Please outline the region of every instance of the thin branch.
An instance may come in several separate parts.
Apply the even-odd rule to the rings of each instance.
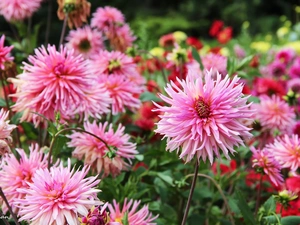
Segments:
[[[10,205],[9,204],[7,199],[4,193],[3,192],[2,188],[0,186],[0,195],[4,201],[7,206],[8,209],[16,225],[20,225],[16,216],[13,212],[13,211]]]
[[[53,138],[50,144],[49,150],[48,161],[48,169],[50,169],[51,157],[51,156],[53,149],[54,144],[58,136],[62,133],[66,131],[76,131],[86,133],[94,137],[104,143],[108,150],[109,149],[110,149],[109,145],[101,138],[94,134],[89,132],[82,129],[76,128],[65,128],[61,130],[56,133]]]
[[[66,30],[68,18],[68,13],[66,13],[63,24],[63,26],[60,38],[59,47],[62,45]]]
[[[194,172],[194,174],[192,174],[193,178],[190,191],[188,198],[187,203],[184,214],[181,225],[185,225],[186,223],[187,218],[191,202],[193,193],[194,191],[197,178],[198,171],[199,165],[198,159],[196,159],[195,167]],[[189,176],[188,174],[187,178]]]
[[[226,206],[228,210],[230,219],[232,225],[235,225],[234,219],[231,213],[229,205],[227,200],[225,196],[223,191],[216,181],[211,177],[205,174],[202,174],[198,173],[197,176],[206,178],[210,180],[216,187],[221,195],[223,199],[224,203]],[[186,176],[186,179],[190,177],[194,176],[194,174],[190,174]]]

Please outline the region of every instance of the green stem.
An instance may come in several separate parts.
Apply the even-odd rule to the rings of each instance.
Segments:
[[[262,181],[263,175],[261,174],[260,178],[259,185],[257,193],[256,204],[255,211],[255,215],[257,215],[258,210],[260,202],[261,193],[262,189]]]
[[[232,225],[235,225],[234,219],[231,213],[229,205],[227,200],[225,196],[223,191],[216,181],[211,177],[205,174],[202,174],[198,173],[197,176],[206,178],[210,180],[216,187],[221,195],[223,199],[224,203],[226,206],[228,210],[230,219]],[[192,174],[190,174],[186,176],[186,179],[194,175]]]
[[[49,149],[48,162],[48,169],[50,169],[51,159],[51,157],[53,149],[54,144],[58,136],[62,133],[66,131],[76,131],[86,133],[94,137],[104,143],[108,150],[109,149],[110,149],[108,144],[102,139],[96,135],[87,131],[83,130],[84,129],[74,128],[65,128],[59,131],[54,135],[52,140],[51,141]]]
[[[63,24],[63,26],[60,38],[59,47],[59,49],[61,45],[62,45],[66,30],[67,23],[68,19],[68,13],[66,13]]]
[[[184,214],[181,225],[185,225],[186,223],[187,218],[191,202],[193,193],[195,188],[196,182],[198,176],[196,175],[198,174],[199,162],[197,158],[196,160],[194,172],[195,173],[190,175],[194,177],[193,178],[190,191],[188,198],[187,203]]]
[[[1,187],[0,188],[0,195],[1,197],[4,201],[7,206],[8,209],[16,225],[20,225],[17,218],[8,202],[8,201]]]

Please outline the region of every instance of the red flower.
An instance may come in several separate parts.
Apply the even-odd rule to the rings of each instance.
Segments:
[[[186,44],[194,47],[198,50],[200,50],[203,46],[203,45],[197,38],[193,37],[188,37],[186,40]]]
[[[159,45],[163,47],[172,46],[174,46],[174,44],[176,41],[174,36],[173,33],[169,33],[171,34],[167,34],[160,37],[159,41]]]
[[[270,78],[255,78],[253,83],[253,87],[256,95],[265,95],[272,96],[273,94],[281,96],[285,95],[286,93],[285,83],[284,82],[279,80],[277,81]]]
[[[220,42],[218,43],[225,44],[229,41],[231,40],[232,36],[232,27],[227,27],[225,28],[217,34],[217,40]]]
[[[158,88],[159,88],[157,83],[155,83],[157,82],[153,80],[149,80],[146,85],[147,86],[147,90],[150,92],[154,92],[158,90]]]
[[[299,198],[293,201],[290,201],[289,204],[290,205],[286,210],[283,206],[281,215],[282,217],[291,216],[300,216],[300,200]],[[282,205],[278,203],[276,206],[276,212],[279,213],[280,213],[281,206]]]
[[[259,65],[259,56],[257,55],[255,55],[252,59],[249,64],[250,67],[257,68]]]
[[[288,190],[298,193],[300,192],[300,176],[293,176],[295,177],[290,177],[286,179],[286,186]]]
[[[220,163],[220,169],[221,175],[228,174],[226,173],[231,173],[235,171],[237,167],[236,161],[235,160],[231,160],[229,166],[225,164]],[[218,167],[217,162],[214,162],[212,166],[212,170],[214,174],[217,174],[218,172]]]
[[[218,47],[212,47],[209,51],[210,53],[219,54],[220,54],[221,47],[217,46]]]
[[[209,31],[210,36],[215,37],[216,37],[223,27],[224,24],[223,21],[217,20],[215,20],[212,25]]]
[[[276,187],[270,180],[268,176],[264,174],[264,175],[257,173],[253,170],[250,170],[247,175],[246,174],[245,181],[247,186],[255,189],[258,190],[260,186],[260,180],[262,175],[262,191],[269,192],[269,193],[276,192],[277,188]]]

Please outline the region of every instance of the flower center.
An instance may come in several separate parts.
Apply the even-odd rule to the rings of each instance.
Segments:
[[[210,108],[208,104],[206,103],[202,97],[199,97],[196,101],[194,107],[198,115],[201,119],[208,118],[210,115]]]
[[[79,49],[83,52],[87,52],[91,49],[91,45],[89,40],[88,39],[84,39],[80,41],[79,45]]]
[[[63,62],[59,62],[53,69],[53,72],[58,76],[62,75],[64,73],[64,69],[65,67]]]
[[[109,74],[110,74],[121,68],[121,62],[119,60],[115,59],[110,61],[109,60],[108,71],[109,69]]]

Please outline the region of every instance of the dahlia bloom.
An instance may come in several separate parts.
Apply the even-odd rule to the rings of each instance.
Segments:
[[[269,73],[272,76],[276,78],[278,78],[286,74],[286,65],[282,62],[278,60],[275,60],[275,61],[268,65]]]
[[[298,135],[293,135],[289,137],[288,135],[283,136],[285,137],[275,139],[274,143],[272,144],[267,145],[266,147],[269,151],[273,152],[275,159],[277,159],[280,164],[281,164],[282,168],[288,168],[293,171],[295,171],[299,168],[300,164],[300,141]]]
[[[250,149],[253,154],[252,157],[252,167],[264,173],[269,176],[270,180],[277,186],[281,186],[283,183],[283,175],[279,172],[281,171],[281,167],[278,161],[275,159],[273,154],[269,151],[264,149],[262,150],[251,147]]]
[[[82,24],[87,22],[87,17],[90,16],[91,3],[86,0],[57,0],[57,2],[59,6],[57,11],[57,15],[60,20],[64,20],[66,16],[65,7],[69,7],[66,5],[74,5],[74,9],[72,11],[68,12],[68,20],[67,20],[69,28],[72,29],[74,25],[77,28],[82,26]]]
[[[114,52],[102,51],[92,58],[90,69],[90,74],[95,74],[97,78],[99,83],[104,85],[108,91],[110,97],[112,101],[112,112],[114,115],[121,112],[124,112],[126,107],[132,110],[135,110],[139,108],[141,103],[138,96],[142,93],[144,89],[145,79],[139,74],[137,70],[137,65],[133,61],[133,59],[120,52]]]
[[[147,205],[144,205],[139,211],[138,208],[139,206],[141,201],[133,201],[132,199],[128,201],[126,198],[125,200],[121,211],[120,206],[121,205],[114,200],[113,199],[113,204],[108,204],[108,210],[109,208],[111,222],[119,222],[123,225],[122,220],[124,220],[125,213],[128,213],[128,225],[142,225],[140,224],[147,225],[157,225],[155,224],[157,223],[153,222],[158,216],[153,217],[152,213],[150,213]]]
[[[217,77],[217,73],[219,73],[224,76],[227,74],[227,68],[226,70],[227,64],[227,58],[221,55],[217,54],[210,53],[202,58],[202,62],[205,70],[212,70],[211,73],[211,75],[215,78]]]
[[[69,34],[66,38],[68,42],[65,46],[69,49],[74,49],[75,54],[81,54],[86,58],[90,58],[92,54],[93,55],[97,53],[102,49],[104,49],[103,39],[102,37],[102,33],[97,30],[93,29],[92,29],[88,26],[86,26],[82,28],[78,28],[75,30],[71,30]]]
[[[71,139],[71,140],[68,144],[69,147],[76,147],[72,155],[80,160],[84,157],[84,163],[91,166],[92,170],[97,171],[97,173],[102,173],[104,177],[110,175],[115,176],[119,174],[122,170],[128,169],[129,165],[125,160],[128,160],[131,165],[131,159],[133,159],[134,155],[138,153],[136,149],[136,144],[129,142],[130,137],[128,134],[124,134],[125,127],[119,124],[115,132],[113,129],[112,125],[107,122],[98,125],[95,121],[92,123],[87,122],[83,125],[85,130],[92,133],[96,135],[109,145],[108,146],[116,149],[114,157],[110,158],[106,154],[112,150],[108,149],[104,143],[98,139],[90,135],[85,133],[75,132],[67,137]]]
[[[12,141],[11,134],[11,133],[17,126],[13,124],[9,124],[10,121],[6,119],[8,119],[9,111],[6,111],[2,108],[0,111],[0,139],[6,139],[10,142]]]
[[[0,14],[4,16],[4,17],[8,22],[15,21],[21,21],[32,16],[33,13],[38,10],[41,4],[42,0],[1,0],[0,3]]]
[[[253,95],[268,95],[270,96],[275,94],[276,95],[281,96],[285,95],[287,91],[286,90],[285,83],[281,80],[276,81],[276,80],[270,78],[256,77],[253,82]]]
[[[8,46],[10,47],[4,46],[5,39],[5,35],[2,35],[0,39],[0,68],[1,70],[5,70],[5,63],[8,62],[13,61],[14,57],[10,56],[10,51],[15,47],[13,46]],[[1,6],[1,1],[0,4]]]
[[[161,106],[156,103],[157,109],[156,110],[162,113],[160,116],[161,120],[157,124],[156,132],[167,138],[167,150],[172,151],[177,150],[177,153],[182,148],[179,158],[185,158],[186,162],[190,161],[196,154],[198,159],[201,158],[206,162],[207,157],[212,164],[214,156],[220,157],[219,148],[229,160],[229,153],[235,153],[234,146],[243,145],[243,138],[251,138],[250,128],[246,126],[245,121],[251,121],[253,111],[249,109],[250,104],[247,104],[247,99],[242,93],[243,85],[238,83],[239,79],[236,75],[231,81],[228,75],[222,79],[218,73],[215,81],[212,77],[212,71],[206,71],[205,76],[194,79],[178,80],[180,87],[171,82],[165,89],[169,97],[160,94],[161,99],[171,106]]]
[[[8,201],[12,208],[15,213],[17,212],[17,205],[16,201],[25,198],[26,194],[20,191],[19,192],[19,188],[28,189],[33,177],[35,173],[38,169],[47,167],[47,155],[44,155],[40,150],[38,145],[31,145],[29,149],[30,151],[28,157],[23,149],[16,149],[20,157],[19,161],[13,154],[7,154],[3,156],[2,161],[0,167],[0,173],[1,187]],[[5,203],[2,204],[2,209],[5,214],[8,210]]]
[[[32,179],[32,183],[28,183],[29,188],[21,188],[17,190],[21,193],[26,194],[25,198],[16,201],[20,210],[19,213],[21,216],[20,221],[25,220],[30,221],[30,224],[42,224],[61,225],[66,223],[75,225],[79,223],[78,218],[79,215],[87,215],[90,208],[94,205],[101,204],[97,197],[97,193],[101,191],[94,188],[99,182],[96,176],[91,176],[87,178],[84,178],[88,172],[89,168],[86,166],[79,170],[75,171],[73,167],[71,171],[71,164],[69,159],[67,168],[63,167],[62,163],[57,167],[51,167],[50,171],[46,168],[38,169]]]
[[[215,20],[212,24],[209,31],[210,36],[215,37],[216,37],[223,27],[224,23],[223,21],[219,20]]]
[[[279,96],[274,95],[271,97],[265,96],[261,96],[260,98],[261,102],[258,104],[254,104],[253,107],[257,112],[255,115],[255,119],[257,119],[260,123],[263,128],[264,129],[273,131],[277,130],[283,132],[291,132],[292,127],[295,123],[295,118],[296,116],[293,110],[285,101],[281,100]]]
[[[106,30],[111,28],[111,27],[119,24],[123,24],[125,21],[124,15],[117,9],[113,7],[107,6],[105,7],[101,7],[97,8],[96,12],[92,14],[91,25],[93,27],[95,27],[102,31],[106,31]]]
[[[296,54],[294,50],[292,49],[281,49],[280,51],[276,53],[275,58],[275,60],[277,60],[286,65],[290,63],[291,63],[291,62]]]
[[[300,78],[300,57],[299,59],[294,61],[293,65],[290,67],[289,72],[289,76],[292,78]]]
[[[232,39],[232,31],[233,33],[232,27],[227,27],[225,28],[220,31],[219,32],[217,35],[217,39],[219,43],[224,44],[225,44]]]
[[[98,206],[94,206],[90,209],[89,210],[87,215],[81,218],[79,218],[80,223],[82,223],[79,225],[105,225],[109,224],[109,216],[107,212],[106,213],[106,208],[108,203],[104,204],[106,205]]]
[[[125,52],[128,47],[131,47],[136,38],[130,28],[128,24],[123,24],[122,26],[115,28],[106,32],[105,33],[107,37],[110,42],[111,47],[115,50],[123,52]]]
[[[29,56],[29,64],[24,62],[24,72],[16,77],[19,79],[10,79],[17,88],[17,93],[10,95],[17,98],[17,102],[13,107],[13,111],[24,111],[21,121],[33,119],[35,125],[39,124],[41,117],[29,111],[36,112],[43,115],[50,120],[55,120],[55,112],[60,112],[62,120],[68,119],[76,114],[84,114],[87,118],[86,112],[90,111],[93,115],[110,112],[108,108],[111,101],[108,93],[105,88],[96,82],[94,77],[88,71],[88,62],[84,60],[81,55],[75,56],[73,50],[69,51],[63,46],[59,52],[54,46],[49,45],[47,49],[43,46],[35,51],[35,56]],[[92,100],[89,99],[90,95],[94,96]]]

